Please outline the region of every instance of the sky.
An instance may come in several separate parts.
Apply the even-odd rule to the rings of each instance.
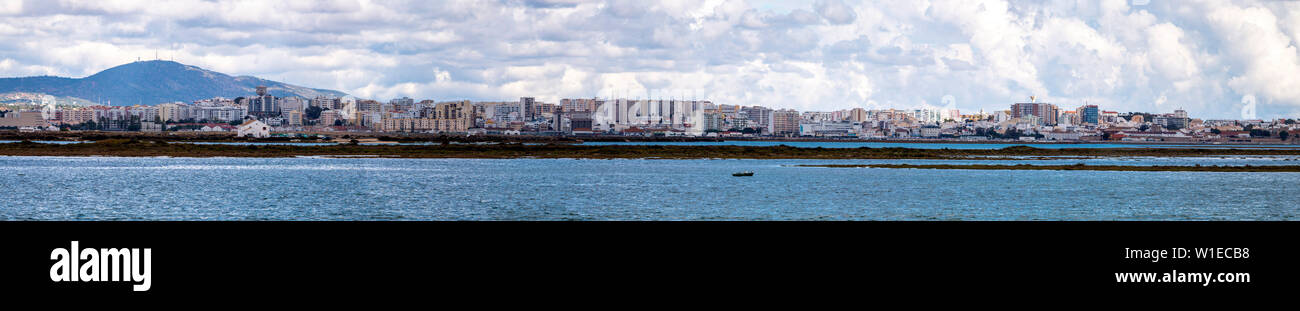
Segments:
[[[398,97],[443,100],[516,100],[524,95],[555,103],[561,98],[703,98],[720,104],[755,105],[811,111],[896,108],[955,107],[965,113],[1008,109],[1010,103],[1027,101],[1031,95],[1069,111],[1088,102],[1108,111],[1165,113],[1182,108],[1197,118],[1242,118],[1252,111],[1259,118],[1300,117],[1300,4],[1294,1],[1208,0],[945,1],[609,0],[436,1],[325,0],[311,1],[222,0],[135,1],[129,0],[0,0],[0,77],[46,75],[81,77],[138,59],[169,59],[233,75],[249,75],[310,87],[340,90],[361,98],[386,100]]]

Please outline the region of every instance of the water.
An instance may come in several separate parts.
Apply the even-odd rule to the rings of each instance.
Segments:
[[[39,220],[1188,220],[1294,220],[1300,212],[1300,173],[1023,171],[940,170],[792,167],[798,164],[943,163],[1052,164],[1071,163],[1138,165],[1236,165],[1297,164],[1295,157],[1153,158],[1066,159],[1041,161],[948,160],[699,160],[455,159],[208,158],[0,157],[0,219]],[[730,173],[747,170],[757,172],[754,177],[732,177]]]
[[[928,143],[892,142],[819,141],[719,141],[677,142],[664,142],[633,141],[629,142],[584,142],[578,145],[653,145],[676,146],[714,146],[718,145],[735,146],[752,146],[759,147],[783,145],[800,148],[857,148],[861,147],[880,148],[950,149],[999,149],[1016,146],[1026,146],[1047,149],[1072,148],[1197,148],[1204,149],[1227,148],[1251,148],[1284,149],[1300,148],[1300,145],[1224,145],[1202,144],[1126,144],[1104,143],[960,143],[938,142]]]

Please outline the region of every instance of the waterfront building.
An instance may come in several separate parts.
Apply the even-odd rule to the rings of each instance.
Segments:
[[[229,124],[206,124],[201,128],[197,131],[206,132],[226,132],[230,131],[233,127],[229,126]]]
[[[819,123],[822,122],[829,122],[838,121],[833,119],[833,112],[823,112],[809,111],[807,112],[803,112],[801,116],[803,122]]]
[[[0,127],[27,128],[47,127],[50,124],[44,118],[42,112],[38,110],[32,110],[28,111],[12,111],[5,113],[3,117],[0,117]]]
[[[137,122],[144,121],[161,121],[159,117],[157,106],[151,106],[135,105],[137,106],[124,107],[129,115]]]
[[[919,135],[924,138],[938,138],[941,133],[941,127],[936,125],[925,125],[920,128],[918,132]]]
[[[86,122],[93,121],[95,120],[95,110],[88,108],[77,108],[73,109],[62,109],[58,111],[58,119],[61,124],[73,125],[82,124]]]
[[[163,129],[163,124],[155,122],[149,122],[140,122],[140,132],[161,132]]]
[[[816,123],[805,123],[799,124],[799,136],[824,137],[851,137],[856,136],[860,128],[859,124],[848,122],[820,122]]]
[[[751,106],[746,108],[742,111],[747,119],[754,123],[753,127],[770,129],[772,114],[772,109],[761,106]]]
[[[574,134],[591,134],[593,131],[592,127],[593,125],[590,112],[580,111],[575,112],[566,112],[566,117],[568,121],[565,131]]]
[[[1078,132],[1073,132],[1053,131],[1051,132],[1041,132],[1040,134],[1044,135],[1044,140],[1063,141],[1075,141],[1080,140],[1084,133]]]
[[[200,121],[204,120],[212,122],[227,122],[241,120],[246,116],[246,110],[241,108],[232,106],[203,106],[201,107],[197,107],[193,110],[195,119]]]
[[[1187,128],[1190,122],[1186,111],[1180,109],[1171,114],[1153,116],[1152,121],[1151,119],[1152,124],[1161,126],[1168,129],[1182,129]]]
[[[800,116],[798,111],[790,109],[783,109],[781,110],[776,110],[771,112],[771,122],[769,126],[769,132],[773,135],[795,135],[799,134],[799,130]]]
[[[190,105],[182,103],[165,103],[157,106],[158,110],[159,121],[164,122],[178,122],[191,118]]]
[[[269,130],[270,126],[256,119],[249,119],[237,127],[237,136],[240,137],[264,138],[269,137]]]
[[[432,129],[439,132],[466,132],[473,124],[473,105],[469,100],[437,103],[434,110],[432,117],[435,121]]]
[[[425,118],[416,118],[411,114],[401,114],[391,113],[380,121],[375,122],[376,130],[387,132],[466,132],[473,124],[472,118],[474,106],[470,101],[459,101],[438,103],[432,108],[425,112]]]

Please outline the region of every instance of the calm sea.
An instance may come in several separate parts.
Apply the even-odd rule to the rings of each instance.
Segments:
[[[0,157],[0,219],[41,220],[1196,220],[1293,220],[1300,214],[1300,173],[1130,172],[936,170],[791,167],[802,164],[937,163],[989,163],[1163,165],[1297,165],[1296,157],[1140,158],[1028,161],[948,160],[678,160],[242,158]],[[731,172],[754,170],[754,177],[732,177]]]

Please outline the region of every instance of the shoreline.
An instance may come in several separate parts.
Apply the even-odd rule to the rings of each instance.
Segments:
[[[832,164],[820,165],[807,164],[792,166],[799,167],[849,168],[917,169],[964,170],[1043,170],[1066,171],[1178,171],[1205,172],[1300,172],[1300,165],[1253,166],[1249,165],[1239,166],[1138,166],[1108,165],[1087,165],[1083,164],[1067,165],[1032,165],[1028,164],[1008,165],[964,164],[864,164],[860,165],[850,164]]]
[[[553,158],[608,159],[650,158],[665,159],[928,159],[967,160],[977,157],[984,160],[1011,159],[1006,157],[1203,157],[1229,156],[1300,156],[1300,149],[1223,148],[1215,149],[1173,148],[1040,148],[1017,146],[995,149],[927,149],[894,147],[882,148],[801,148],[786,146],[743,146],[721,145],[699,146],[533,144],[505,143],[501,144],[359,145],[348,144],[305,146],[277,145],[244,145],[169,143],[165,141],[112,139],[95,142],[71,144],[49,144],[30,142],[0,143],[0,155],[13,156],[62,156],[175,157],[267,157],[332,156],[340,157],[369,156],[391,158]]]
[[[201,142],[297,142],[308,143],[355,139],[371,139],[383,142],[449,142],[472,143],[488,142],[503,143],[537,143],[574,144],[587,142],[706,142],[744,141],[757,142],[832,142],[857,143],[964,144],[1084,145],[1097,144],[1111,144],[1141,146],[1180,145],[1229,146],[1276,145],[1293,145],[1300,149],[1300,144],[1265,141],[1255,142],[1139,141],[1038,141],[994,140],[928,139],[845,139],[802,137],[662,137],[604,135],[580,136],[512,135],[460,135],[421,133],[349,132],[304,132],[283,134],[327,136],[332,139],[320,139],[305,137],[277,137],[254,139],[236,137],[230,132],[132,132],[86,131],[36,132],[26,133],[7,130],[0,132],[0,140],[15,141],[94,141],[116,139],[126,139]]]

